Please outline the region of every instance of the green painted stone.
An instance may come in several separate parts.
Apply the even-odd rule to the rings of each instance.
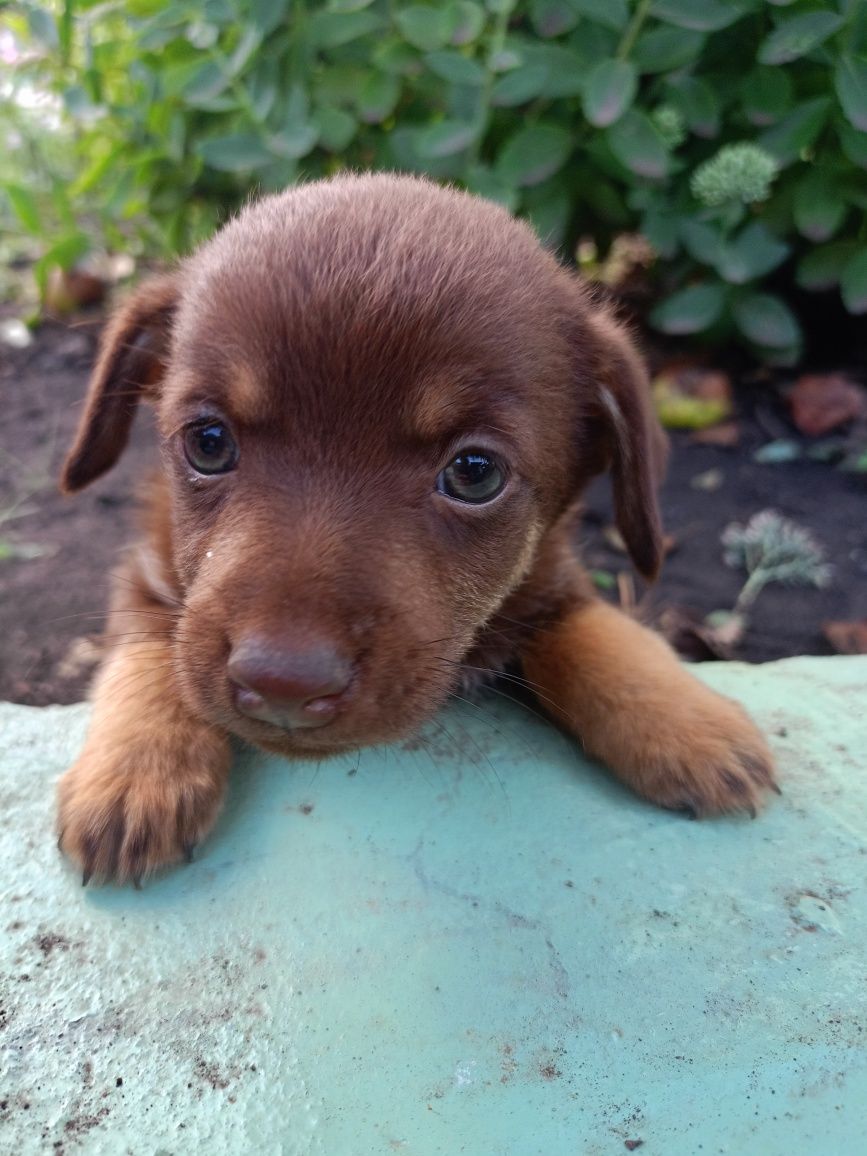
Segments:
[[[576,746],[538,718],[497,697],[446,713],[416,742],[310,766],[241,752],[226,813],[195,864],[133,889],[86,889],[55,851],[52,784],[81,744],[88,709],[0,706],[2,740],[0,1134],[5,1153],[241,1154],[565,1156],[624,1152],[640,1140],[647,1156],[709,1153],[816,1156],[867,1152],[867,658],[794,659],[762,667],[716,664],[699,670],[706,682],[742,700],[772,737],[784,792],[760,818],[694,822],[646,806],[580,758]]]

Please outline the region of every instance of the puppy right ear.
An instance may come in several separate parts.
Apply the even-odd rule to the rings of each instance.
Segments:
[[[65,461],[60,480],[61,489],[67,493],[76,492],[103,474],[115,464],[127,442],[137,403],[141,395],[154,397],[164,374],[168,356],[171,323],[179,295],[179,278],[175,273],[151,278],[140,286],[110,321],[102,337],[100,354],[90,381],[84,412],[77,431],[74,444]]]

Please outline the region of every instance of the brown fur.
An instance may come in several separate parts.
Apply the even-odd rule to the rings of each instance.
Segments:
[[[60,785],[60,845],[89,875],[133,879],[182,856],[213,824],[227,777],[229,732],[285,755],[316,756],[400,737],[422,725],[462,683],[520,665],[546,707],[640,793],[660,804],[705,813],[755,809],[762,788],[772,785],[771,759],[762,740],[740,709],[696,683],[655,635],[597,601],[568,544],[580,493],[590,476],[611,469],[618,523],[639,571],[652,578],[661,562],[661,532],[655,489],[664,464],[665,442],[652,415],[642,365],[623,329],[580,283],[539,246],[529,229],[489,203],[415,179],[382,175],[341,178],[305,186],[252,205],[173,273],[142,285],[109,326],[62,485],[76,491],[110,467],[123,449],[139,395],[155,403],[163,443],[164,477],[152,494],[145,536],[118,583],[108,628],[115,645],[96,684],[94,716],[84,752]],[[265,721],[239,709],[233,663],[242,653],[284,672],[298,654],[321,653],[323,641],[346,688],[328,698],[329,724],[304,728]],[[480,446],[507,462],[507,488],[489,504],[465,505],[435,491],[435,478],[456,453]],[[219,419],[233,432],[240,454],[236,470],[215,476],[197,475],[183,456],[183,430],[200,418]]]

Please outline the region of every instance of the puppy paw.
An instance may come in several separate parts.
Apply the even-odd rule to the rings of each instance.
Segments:
[[[77,763],[61,778],[58,787],[58,848],[80,867],[85,885],[90,879],[135,883],[164,866],[192,856],[193,849],[208,834],[216,819],[225,791],[229,765],[228,741],[212,732],[203,732],[181,750],[167,748],[164,744],[141,742],[120,751],[86,750]]]
[[[694,818],[727,813],[745,813],[755,817],[769,789],[779,793],[774,774],[774,760],[764,738],[742,708],[736,703],[711,691],[692,678],[672,697],[663,715],[655,720],[628,720],[636,723],[628,748],[617,751],[615,768],[638,793],[661,807],[684,812]]]

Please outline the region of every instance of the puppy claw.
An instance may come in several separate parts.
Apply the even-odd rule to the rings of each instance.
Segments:
[[[187,864],[192,864],[194,861],[194,855],[197,845],[195,842],[186,842],[183,847],[184,859]]]
[[[85,869],[82,874],[82,887],[86,887],[92,877],[93,871],[88,869]]]
[[[211,829],[220,807],[227,777],[230,753],[225,737],[206,733],[199,744],[190,744],[197,754],[192,759],[183,751],[161,750],[158,762],[141,763],[139,756],[101,759],[98,754],[87,754],[59,781],[60,828],[63,832],[61,850],[83,870],[83,886],[92,878],[130,884],[141,890],[142,880],[161,868],[185,859],[190,862],[196,844]]]

